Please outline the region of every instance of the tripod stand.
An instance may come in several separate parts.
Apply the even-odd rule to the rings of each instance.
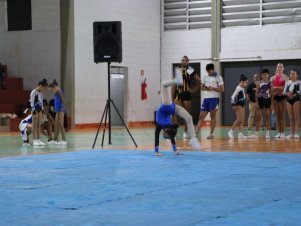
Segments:
[[[131,138],[136,147],[137,147],[137,145],[128,128],[123,119],[110,95],[110,66],[111,62],[108,62],[108,97],[101,119],[93,144],[92,149],[94,149],[97,138],[104,118],[104,126],[102,138],[102,142],[101,147],[103,147],[103,145],[105,133],[107,123],[107,119],[108,117],[108,121],[109,139],[109,145],[111,145],[112,144],[111,139],[111,104],[112,104],[118,115],[123,124]],[[104,117],[105,115],[105,119]]]

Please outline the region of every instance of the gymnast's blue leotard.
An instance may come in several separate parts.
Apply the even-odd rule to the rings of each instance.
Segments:
[[[167,126],[172,124],[171,118],[174,113],[175,115],[175,104],[173,101],[172,104],[168,105],[165,105],[161,104],[157,110],[156,117],[156,124],[163,128],[167,127]]]

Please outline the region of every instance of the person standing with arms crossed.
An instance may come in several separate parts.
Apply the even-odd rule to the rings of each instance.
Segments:
[[[189,59],[187,56],[183,56],[181,60],[181,62],[180,67],[175,69],[175,73],[177,74],[178,73],[182,74],[183,80],[183,84],[181,85],[177,85],[173,86],[172,91],[173,101],[178,105],[183,107],[187,110],[190,115],[191,113],[191,84],[193,80],[197,77],[199,78],[199,77],[195,71],[190,65],[189,67]],[[187,124],[185,123],[183,138],[185,138],[190,139],[192,135],[187,133]]]

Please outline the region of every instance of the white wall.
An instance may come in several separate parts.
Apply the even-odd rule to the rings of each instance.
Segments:
[[[74,48],[74,0],[65,0],[60,2],[60,16],[61,22],[60,20],[61,40],[61,60],[60,64],[61,72],[61,84],[63,91],[64,89],[65,105],[67,114],[71,117],[71,121],[72,127],[74,124],[75,106],[75,78],[74,74],[75,69]]]
[[[6,12],[6,2],[4,1],[0,2],[0,41],[0,61],[4,64],[8,65],[8,72],[9,76],[17,76],[24,77],[24,87],[29,90],[35,87],[40,79],[45,77],[49,80],[53,78],[60,79],[60,7],[59,0],[32,0],[32,30],[24,31],[7,31],[7,26],[6,15],[1,14],[1,12]]]
[[[122,21],[122,32],[123,60],[122,64],[112,63],[114,65],[128,67],[129,78],[128,91],[128,95],[126,101],[128,112],[124,115],[128,115],[127,121],[149,121],[153,120],[153,113],[160,102],[160,97],[157,92],[160,86],[160,0],[145,1],[137,0],[92,0],[86,1],[78,0],[74,0],[75,36],[75,123],[79,124],[99,122],[107,97],[107,63],[95,64],[93,58],[93,21]],[[148,85],[148,101],[140,101],[140,86],[142,79],[140,72],[141,68],[145,70],[145,75]]]
[[[210,62],[211,54],[211,29],[195,29],[197,30],[173,31],[162,31],[162,41],[161,50],[162,54],[161,58],[162,80],[169,79],[172,74],[172,63],[180,63],[181,57],[185,55],[189,56],[190,62],[197,62],[201,63],[201,74],[206,73],[205,67],[208,62]]]
[[[221,55],[220,57],[222,61],[244,61],[249,59],[254,60],[266,60],[289,59],[300,59],[301,55],[301,23],[296,23],[294,24],[286,24],[268,25],[260,27],[259,26],[239,27],[223,28],[221,31]],[[194,63],[195,59],[200,59],[201,65],[201,74],[206,73],[204,67],[211,60],[203,60],[207,58],[211,58],[211,29],[198,29],[200,30],[180,31],[166,31],[162,33],[162,78],[165,79],[171,74],[171,64],[179,61],[182,55],[187,55]],[[261,58],[255,58],[259,56]]]
[[[241,27],[223,28],[221,32],[222,38],[221,59],[227,60],[233,58],[250,58],[260,56],[259,60],[295,59],[300,59],[301,55],[301,23],[296,23],[294,24],[283,24],[260,26]]]

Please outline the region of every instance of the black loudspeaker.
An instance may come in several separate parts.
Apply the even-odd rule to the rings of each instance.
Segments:
[[[107,22],[95,22],[93,23],[94,51],[94,61],[95,63],[104,62],[122,62],[122,40],[121,21],[111,21]]]

